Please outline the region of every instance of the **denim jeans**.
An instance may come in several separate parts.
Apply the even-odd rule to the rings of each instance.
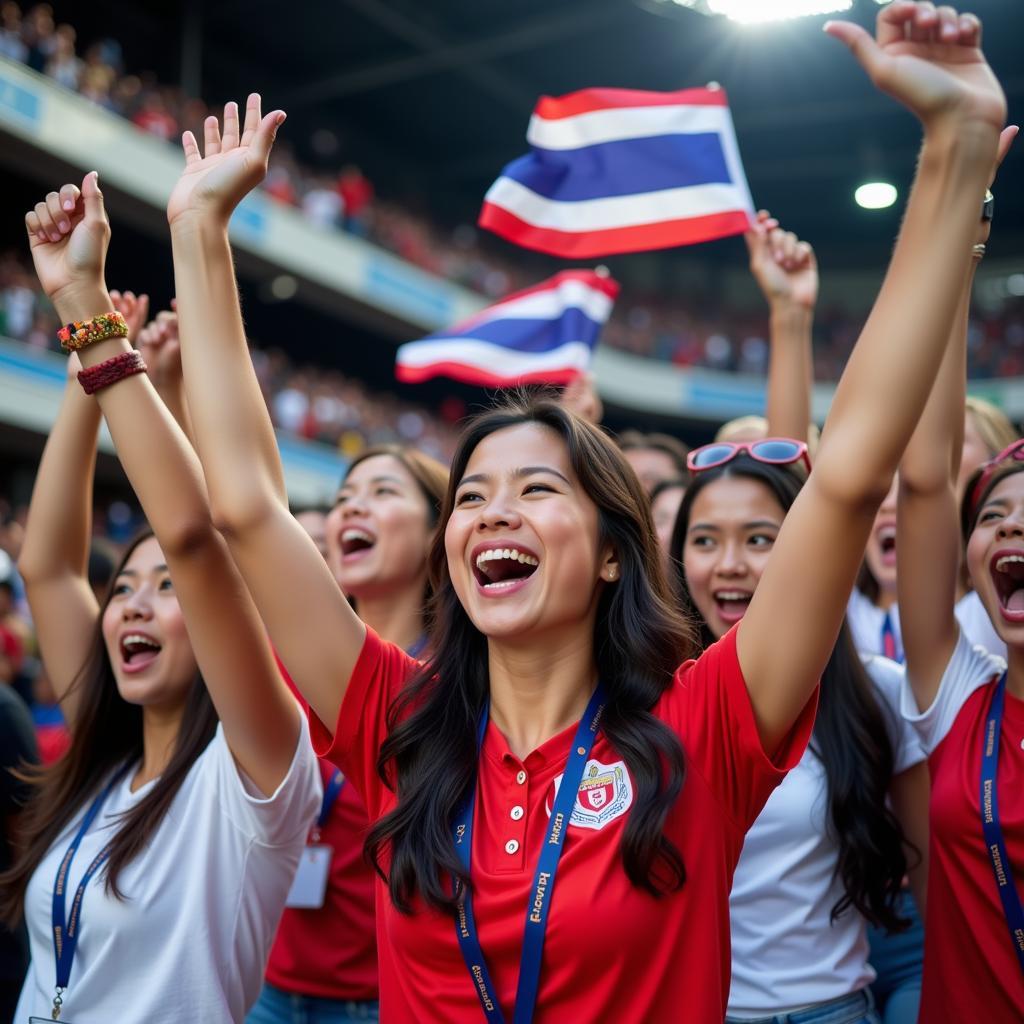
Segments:
[[[896,934],[888,934],[879,929],[869,928],[870,962],[878,976],[872,988],[883,1024],[916,1024],[920,1001],[923,958],[924,929],[911,894],[903,890],[897,912],[913,921],[909,930]]]
[[[379,1019],[379,1004],[375,1002],[345,1001],[291,994],[265,983],[259,998],[248,1014],[245,1024],[351,1024],[355,1022],[371,1022],[375,1024]]]
[[[869,989],[864,989],[854,994],[785,1013],[752,1019],[726,1017],[727,1024],[880,1024],[880,1019],[874,1008],[874,1001]]]

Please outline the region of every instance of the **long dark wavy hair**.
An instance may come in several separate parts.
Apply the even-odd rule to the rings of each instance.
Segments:
[[[72,686],[78,694],[78,711],[72,730],[70,748],[60,760],[47,768],[25,768],[21,774],[35,788],[22,816],[12,866],[0,876],[0,918],[13,925],[22,917],[26,886],[36,868],[70,822],[116,771],[143,758],[142,708],[123,699],[118,691],[102,631],[102,615],[109,603],[119,575],[137,546],[153,535],[148,529],[134,538],[118,564],[103,599],[87,659]],[[198,673],[190,688],[175,749],[168,765],[148,794],[124,816],[111,844],[110,856],[105,868],[106,891],[123,899],[118,883],[121,872],[150,844],[194,762],[213,739],[218,720],[202,677]]]
[[[602,432],[548,399],[518,395],[508,398],[502,406],[479,416],[467,426],[452,465],[450,482],[429,562],[434,591],[432,606],[432,655],[389,710],[389,732],[377,764],[383,781],[397,792],[397,807],[373,826],[365,845],[368,857],[389,886],[392,902],[401,912],[410,913],[417,894],[428,907],[452,911],[457,903],[448,880],[455,876],[461,888],[471,883],[456,855],[450,825],[477,775],[476,730],[489,690],[487,637],[477,630],[458,599],[448,571],[443,528],[452,513],[456,491],[473,451],[490,434],[521,424],[539,424],[552,433],[552,444],[563,444],[581,488],[598,508],[598,543],[614,547],[620,570],[618,582],[604,586],[598,601],[593,643],[598,672],[609,694],[602,729],[629,769],[636,792],[620,847],[624,868],[632,884],[656,896],[678,889],[686,881],[682,856],[662,832],[668,814],[681,792],[684,779],[684,753],[678,736],[650,711],[670,684],[677,666],[696,651],[694,628],[677,610],[666,581],[646,499],[638,479],[615,445]]]
[[[821,680],[819,704],[811,745],[824,767],[827,781],[830,831],[838,847],[836,875],[843,882],[844,894],[831,909],[832,921],[852,907],[871,923],[894,932],[904,930],[910,923],[896,912],[896,904],[907,869],[907,843],[901,826],[885,802],[895,767],[887,711],[879,704],[871,681],[856,650],[845,618]],[[750,478],[768,490],[787,515],[803,483],[789,468],[761,463],[743,454],[728,463],[695,475],[680,506],[671,542],[674,580],[681,607],[699,622],[702,642],[706,646],[715,639],[690,595],[682,558],[693,503],[706,486],[724,478]]]

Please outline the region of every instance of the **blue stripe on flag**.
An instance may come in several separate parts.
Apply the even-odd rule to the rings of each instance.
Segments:
[[[501,173],[519,182],[539,195],[557,201],[577,201],[643,193],[703,184],[731,182],[720,136],[716,133],[668,135],[608,142],[571,150],[547,150],[535,147],[531,153],[508,164]]]
[[[473,339],[492,343],[511,350],[526,353],[544,353],[570,342],[582,342],[592,347],[596,341],[602,325],[590,319],[579,308],[568,308],[556,319],[499,319],[481,323],[461,333],[436,333],[423,341]]]

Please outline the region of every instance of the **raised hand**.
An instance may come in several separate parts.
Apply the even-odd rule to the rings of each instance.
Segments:
[[[104,292],[104,266],[110,235],[110,229],[95,171],[84,177],[81,189],[72,184],[66,184],[57,192],[51,192],[26,215],[25,222],[36,272],[42,287],[63,318],[67,318],[64,312],[75,307],[74,295],[92,295]],[[105,311],[97,308],[90,315]]]
[[[910,0],[895,0],[879,12],[875,39],[859,25],[841,21],[827,22],[824,31],[847,44],[876,86],[910,109],[929,128],[950,117],[958,122],[981,121],[998,132],[1006,122],[1006,99],[981,50],[981,23],[974,14],[958,14],[955,8]]]
[[[122,292],[112,289],[109,293],[114,310],[122,314],[128,326],[128,336],[133,342],[137,339],[147,320],[149,308],[149,296],[143,293],[137,296],[131,291]]]
[[[156,318],[142,329],[137,338],[136,345],[147,366],[149,375],[156,389],[162,393],[168,388],[180,385],[182,377],[181,356],[178,329],[178,320],[176,312],[165,310],[159,312]]]
[[[760,210],[753,228],[745,234],[752,274],[769,304],[788,302],[807,310],[814,310],[818,292],[818,272],[816,260],[812,247],[807,243],[799,240],[795,234],[782,230],[777,222],[766,210]]]
[[[225,105],[223,137],[216,116],[207,117],[204,127],[204,153],[191,132],[187,130],[182,137],[185,166],[168,202],[167,214],[170,225],[187,217],[218,218],[225,224],[240,201],[265,178],[271,149],[278,129],[287,115],[278,109],[262,117],[260,96],[254,93],[248,97],[244,124],[240,131],[238,106],[233,101]]]

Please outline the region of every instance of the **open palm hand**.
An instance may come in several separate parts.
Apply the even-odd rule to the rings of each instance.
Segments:
[[[262,117],[260,95],[253,93],[248,98],[244,123],[240,129],[238,105],[232,102],[225,105],[223,135],[215,115],[207,118],[204,128],[204,153],[191,132],[185,132],[182,138],[185,166],[168,202],[167,213],[169,223],[173,224],[182,218],[216,216],[226,223],[237,204],[265,178],[270,152],[278,129],[285,119],[284,111],[276,110]]]

